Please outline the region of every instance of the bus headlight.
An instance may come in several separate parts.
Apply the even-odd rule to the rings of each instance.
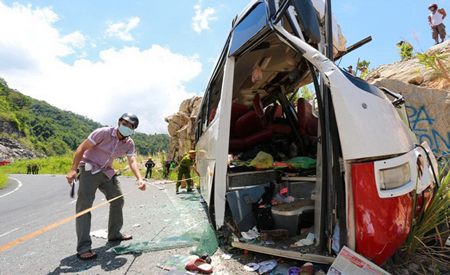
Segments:
[[[382,190],[386,190],[395,189],[403,186],[411,181],[411,174],[409,162],[403,164],[395,167],[384,169],[379,169],[380,177],[380,186]]]

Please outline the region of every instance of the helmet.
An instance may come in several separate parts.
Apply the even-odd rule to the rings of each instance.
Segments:
[[[189,152],[189,154],[196,155],[196,151],[194,150],[189,150],[188,154]]]
[[[137,128],[139,124],[139,120],[136,115],[135,115],[132,113],[125,113],[118,119],[121,120],[125,120],[127,121]]]
[[[433,7],[436,9],[438,9],[438,5],[434,3],[430,5],[428,9],[431,9]]]

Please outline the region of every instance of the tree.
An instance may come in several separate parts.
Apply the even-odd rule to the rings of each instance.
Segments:
[[[366,60],[362,60],[364,61],[358,62],[357,66],[357,70],[360,70],[362,72],[360,76],[361,78],[365,76],[369,71],[368,69],[370,64],[371,63],[366,61]]]

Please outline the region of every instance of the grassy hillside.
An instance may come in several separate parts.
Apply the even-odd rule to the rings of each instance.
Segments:
[[[44,101],[40,101],[24,95],[17,91],[9,88],[6,81],[0,77],[0,135],[2,135],[18,139],[23,143],[31,146],[36,150],[48,156],[57,156],[66,154],[76,149],[79,144],[95,129],[104,126],[86,117],[78,115],[69,111],[64,111],[52,106]],[[161,134],[149,135],[141,133],[136,133],[133,136],[138,154],[147,155],[169,150],[169,136],[165,134]],[[6,122],[9,125],[7,132],[1,126]]]

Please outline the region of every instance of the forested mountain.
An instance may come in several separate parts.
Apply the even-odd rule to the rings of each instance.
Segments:
[[[38,151],[50,156],[55,155],[61,155],[76,149],[79,144],[95,129],[104,126],[99,123],[95,122],[87,117],[81,116],[69,111],[64,111],[52,106],[44,101],[40,101],[24,95],[17,91],[9,88],[6,81],[0,77],[0,135],[6,136],[18,139],[22,142],[32,146]],[[165,134],[161,134],[149,135],[141,133],[135,133],[133,136],[136,146],[137,152],[142,155],[154,154],[163,151],[169,152],[169,136]]]

